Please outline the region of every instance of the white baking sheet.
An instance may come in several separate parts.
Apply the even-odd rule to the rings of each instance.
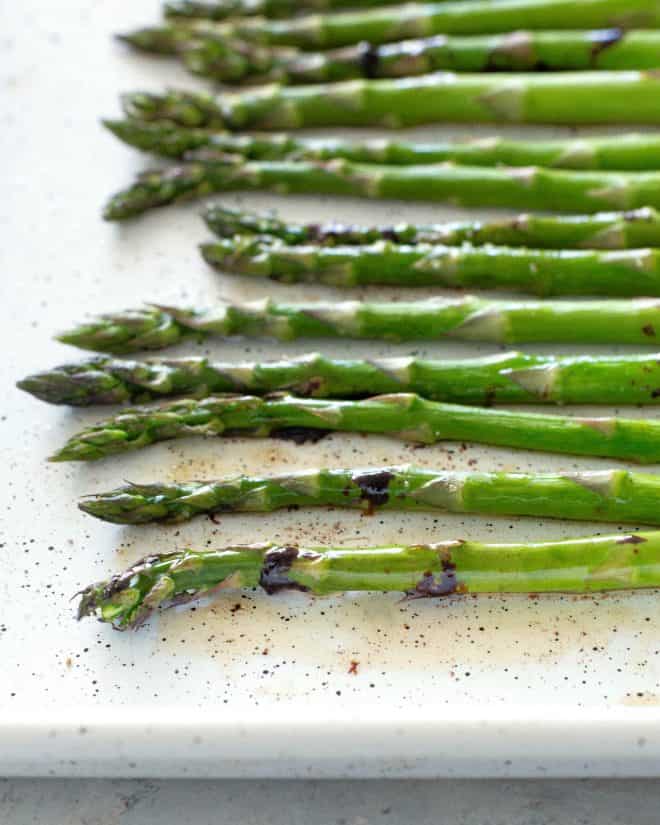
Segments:
[[[656,774],[660,760],[657,593],[590,598],[490,598],[402,603],[396,595],[360,595],[314,601],[301,594],[231,594],[193,611],[170,612],[136,634],[120,634],[92,621],[75,624],[72,593],[149,552],[241,541],[276,540],[354,545],[468,536],[494,540],[551,538],[595,532],[597,525],[453,516],[379,514],[369,519],[353,512],[320,511],[227,517],[215,524],[203,519],[175,528],[119,528],[95,522],[74,507],[78,496],[133,480],[209,477],[234,472],[406,462],[441,468],[570,470],[606,466],[606,462],[446,444],[420,450],[388,439],[336,436],[307,447],[272,441],[191,441],[160,445],[144,452],[86,466],[46,464],[44,458],[71,433],[105,413],[49,407],[12,388],[16,379],[31,371],[78,358],[76,351],[53,342],[53,332],[93,312],[147,302],[207,303],[225,297],[339,297],[331,290],[252,283],[212,274],[198,258],[195,244],[207,236],[195,205],[164,210],[123,226],[103,224],[98,214],[104,199],[148,162],[104,132],[98,117],[116,113],[119,90],[194,83],[166,61],[136,58],[111,41],[111,32],[157,19],[158,3],[25,0],[2,9],[2,153],[4,168],[0,216],[1,234],[0,466],[4,504],[0,524],[0,774],[356,776]],[[229,195],[223,201],[276,210],[292,219],[391,220],[454,218],[458,211],[424,205]],[[187,349],[239,359],[309,352],[310,343],[237,342]],[[404,354],[412,348],[353,343],[324,348],[328,353],[362,355]],[[439,346],[414,348],[426,356],[472,354],[476,348]]]

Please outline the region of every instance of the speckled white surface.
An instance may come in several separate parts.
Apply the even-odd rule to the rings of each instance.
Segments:
[[[124,529],[96,523],[75,510],[78,495],[115,486],[124,479],[195,478],[245,470],[413,461],[431,467],[523,469],[600,468],[605,463],[447,444],[420,450],[385,439],[336,436],[304,447],[270,441],[180,442],[90,466],[47,465],[43,459],[72,432],[101,415],[47,407],[13,389],[14,380],[31,371],[78,357],[75,351],[52,342],[52,332],[92,312],[153,301],[206,303],[224,297],[293,296],[303,288],[250,284],[209,273],[194,248],[206,233],[194,206],[169,209],[121,227],[104,224],[98,215],[105,196],[127,183],[146,161],[105,134],[97,119],[116,112],[119,90],[191,82],[167,62],[130,56],[109,38],[112,31],[157,18],[158,1],[74,4],[27,0],[0,10],[3,49],[0,145],[6,163],[0,207],[2,280],[0,286],[3,350],[0,385],[6,388],[0,416],[0,455],[6,506],[0,525],[0,742],[0,773],[67,775],[501,775],[656,774],[660,763],[660,700],[656,593],[581,599],[550,597],[403,603],[395,596],[362,596],[312,601],[300,594],[230,596],[194,610],[169,613],[138,634],[118,634],[90,621],[75,625],[70,597],[77,589],[148,552],[249,540],[372,543],[470,535],[492,539],[557,537],[592,532],[594,525],[420,515],[402,517],[325,511],[201,520],[175,528]],[[225,201],[275,207],[288,216],[358,220],[431,219],[451,216],[451,210],[420,205],[231,195]],[[267,357],[284,352],[284,346],[265,342],[235,342],[197,350],[237,357]],[[406,348],[350,344],[351,353],[405,353]],[[467,353],[468,348],[418,348],[427,355]],[[308,288],[304,296],[333,296],[332,291]],[[302,342],[285,350],[300,354],[309,348]]]

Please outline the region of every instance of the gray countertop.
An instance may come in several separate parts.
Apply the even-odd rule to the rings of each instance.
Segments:
[[[657,825],[660,800],[660,782],[643,780],[545,781],[357,781],[353,782],[315,781],[261,781],[43,780],[0,780],[0,822],[7,825],[217,825],[401,825],[593,825]]]

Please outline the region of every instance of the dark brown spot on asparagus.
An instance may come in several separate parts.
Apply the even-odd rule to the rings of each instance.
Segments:
[[[284,546],[268,550],[264,557],[260,579],[260,584],[269,595],[284,589],[291,589],[305,591],[309,588],[289,579],[289,573],[292,564],[298,556],[298,549],[293,546]]]
[[[366,501],[368,505],[367,513],[373,513],[374,508],[386,504],[389,499],[389,485],[395,475],[388,470],[380,470],[378,471],[369,471],[359,474],[355,474],[352,478],[353,483],[359,487],[361,492],[361,499]]]
[[[652,390],[651,395],[652,398],[656,398],[660,397],[660,388],[655,388],[657,389]]]
[[[414,598],[433,597],[443,597],[458,593],[466,593],[465,585],[459,583],[457,579],[456,566],[452,559],[451,553],[447,549],[443,549],[440,554],[441,570],[440,575],[434,575],[432,571],[426,571],[410,596]]]
[[[624,32],[619,28],[613,28],[593,31],[587,35],[591,43],[591,56],[593,62],[600,53],[619,42],[624,37]]]
[[[491,407],[495,403],[496,397],[496,392],[495,388],[490,387],[485,390],[484,399],[484,403],[483,401],[485,407]]]
[[[377,77],[378,67],[380,60],[379,48],[368,42],[363,42],[358,45],[359,62],[360,68],[366,78],[372,79]]]
[[[271,432],[271,437],[291,441],[299,445],[307,443],[316,443],[328,435],[332,431],[323,429],[315,429],[303,427],[288,427],[275,430]]]
[[[632,534],[621,538],[617,540],[617,544],[632,544],[634,545],[643,543],[647,541],[647,539],[641,536]]]
[[[386,226],[381,229],[381,235],[384,240],[388,240],[394,243],[399,243],[399,234],[396,229],[392,226]]]
[[[654,326],[652,324],[648,324],[644,326],[643,325],[642,330],[643,334],[650,337],[655,337],[656,334]]]
[[[323,385],[323,380],[321,377],[315,376],[298,385],[295,391],[299,394],[305,396],[314,396]]]

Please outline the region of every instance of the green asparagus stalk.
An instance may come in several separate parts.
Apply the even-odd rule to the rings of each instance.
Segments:
[[[588,593],[660,587],[660,531],[587,537],[553,542],[489,544],[461,539],[423,545],[375,547],[361,549],[330,547],[303,548],[291,545],[260,544],[202,551],[186,550],[148,556],[112,578],[93,584],[81,591],[78,618],[93,615],[119,629],[138,628],[157,609],[215,594],[221,587],[252,588],[260,586],[268,593],[293,589],[321,595],[351,591],[404,592],[410,597],[446,597],[454,594],[483,593]]]
[[[660,216],[655,210],[646,208],[620,213],[601,213],[593,215],[559,216],[521,215],[511,218],[477,221],[471,220],[434,224],[399,223],[394,225],[375,225],[344,224],[335,222],[298,224],[279,219],[271,214],[246,212],[240,209],[214,204],[205,209],[204,218],[209,228],[220,237],[230,238],[236,235],[255,235],[280,239],[288,244],[359,245],[385,240],[403,244],[425,243],[458,246],[467,243],[477,247],[486,244],[544,249],[586,248],[591,249],[630,249],[660,246]]]
[[[586,250],[539,250],[493,246],[473,247],[466,245],[458,247],[420,243],[414,245],[398,244],[385,240],[366,245],[325,246],[316,244],[286,245],[279,241],[250,237],[235,237],[200,245],[205,261],[220,271],[290,283],[310,282],[342,287],[354,287],[368,285],[392,285],[416,287],[433,285],[454,288],[507,289],[547,296],[561,295],[660,296],[660,253],[654,249],[604,251]]]
[[[335,11],[342,9],[364,9],[380,6],[395,5],[400,0],[306,0],[302,3],[297,3],[292,0],[168,0],[163,7],[165,17],[176,22],[185,22],[199,20],[227,20],[237,17],[246,17],[289,18],[300,12],[304,13]]]
[[[229,161],[225,160],[201,160],[143,173],[131,187],[112,196],[106,205],[104,213],[105,220],[124,220],[154,208],[219,192],[242,190],[298,194],[320,194],[384,199],[419,200],[468,206],[592,213],[610,209],[629,210],[643,207],[660,208],[660,172],[628,173],[571,171],[537,168],[477,167],[447,164],[411,166],[392,166],[352,163],[342,160],[322,162],[270,161]]]
[[[452,2],[410,4],[341,13],[312,15],[277,21],[259,18],[236,21],[232,24],[210,25],[201,21],[205,31],[215,30],[216,35],[225,39],[246,38],[259,43],[274,46],[291,46],[307,50],[330,49],[365,41],[374,44],[442,34],[461,35],[483,35],[520,30],[569,30],[611,28],[660,28],[660,3],[655,0],[558,0],[456,0]],[[163,40],[168,29],[176,33],[187,28],[176,23],[156,28],[156,42]],[[149,48],[149,29],[124,35],[131,38],[141,37],[143,48]]]
[[[200,19],[223,21],[231,18],[260,16],[268,18],[288,18],[300,12],[313,12],[330,11],[347,8],[367,8],[395,4],[399,0],[305,0],[301,3],[290,0],[169,0],[164,5],[165,16],[170,19],[185,21]]]
[[[207,127],[235,130],[256,129],[273,130],[336,126],[378,126],[390,128],[448,122],[491,123],[529,123],[562,125],[660,123],[660,74],[646,71],[496,74],[460,74],[440,72],[409,78],[349,81],[291,87],[274,85],[220,96],[174,90],[161,94],[143,92],[129,93],[122,98],[127,116],[148,120],[167,119],[184,126]]]
[[[353,301],[286,304],[269,300],[240,304],[222,304],[204,309],[151,306],[101,315],[60,334],[57,340],[85,349],[113,354],[124,354],[141,350],[162,349],[190,337],[243,335],[249,337],[271,336],[283,340],[307,338],[376,339],[391,341],[435,340],[450,339],[515,344],[519,343],[654,344],[660,328],[660,302],[655,299],[558,301],[515,301],[493,300],[468,295],[457,298],[434,298],[413,302],[374,303]]]
[[[605,171],[651,171],[660,169],[660,136],[652,134],[632,134],[547,140],[511,140],[498,136],[426,142],[387,138],[359,140],[337,137],[314,138],[283,134],[239,134],[216,132],[206,129],[180,126],[164,120],[148,121],[128,118],[116,120],[105,120],[104,125],[124,142],[141,150],[172,158],[193,157],[196,149],[210,150],[219,155],[234,155],[249,160],[327,160],[342,158],[355,162],[397,165],[418,165],[448,161],[475,166],[539,166],[572,169],[599,169]]]
[[[495,3],[484,0],[458,0],[454,2],[407,4],[402,6],[331,14],[311,15],[287,21],[253,20],[238,21],[231,31],[261,43],[312,49],[327,49],[364,41],[377,44],[440,34],[466,35],[475,34],[480,35],[525,30],[624,28],[658,28],[660,24],[660,4],[655,0],[580,0],[579,4],[566,0],[499,0]]]
[[[590,356],[546,356],[510,352],[490,356],[456,360],[426,360],[414,357],[360,360],[330,358],[314,353],[294,359],[260,362],[213,362],[206,358],[189,358],[142,361],[122,361],[102,356],[31,375],[18,383],[20,388],[49,403],[79,406],[143,402],[184,395],[202,398],[216,393],[247,392],[257,395],[286,391],[305,397],[328,398],[363,398],[378,393],[412,392],[433,400],[462,404],[490,406],[494,404],[584,404],[635,405],[660,403],[660,355]]]
[[[228,40],[215,34],[193,33],[179,42],[178,55],[189,70],[196,74],[226,83],[255,83],[278,82],[290,85],[348,80],[358,78],[395,78],[419,75],[440,70],[463,72],[495,72],[654,69],[660,65],[660,32],[651,30],[624,32],[619,29],[584,31],[519,32],[461,37],[442,35],[377,45],[364,42],[327,51],[308,52],[282,47],[261,46],[244,41]]]
[[[214,437],[218,436],[279,437],[297,441],[317,440],[330,432],[349,432],[387,435],[414,443],[429,444],[444,440],[464,441],[546,452],[607,457],[646,463],[660,462],[660,421],[616,418],[580,418],[453,405],[430,401],[413,394],[380,395],[366,400],[321,400],[286,396],[270,398],[237,395],[217,396],[200,400],[184,399],[153,408],[141,407],[129,409],[75,434],[50,460],[57,461],[90,461],[142,448],[161,441],[190,436]]]
[[[241,512],[270,512],[284,508],[320,506],[363,509],[369,515],[377,509],[404,511],[428,510],[507,516],[516,515],[604,522],[660,524],[660,477],[653,474],[631,473],[624,470],[610,470],[563,475],[551,474],[530,475],[499,473],[437,471],[407,466],[362,469],[318,469],[272,476],[237,476],[220,480],[126,485],[109,492],[84,498],[79,505],[80,509],[97,518],[114,523],[141,524],[152,522],[179,523],[199,515]]]

